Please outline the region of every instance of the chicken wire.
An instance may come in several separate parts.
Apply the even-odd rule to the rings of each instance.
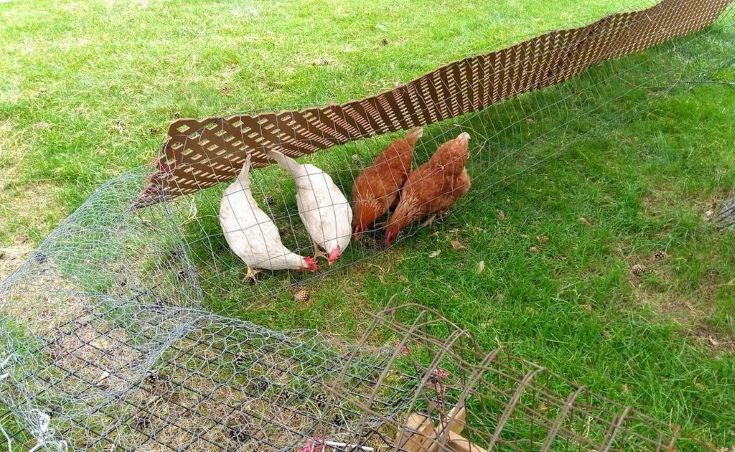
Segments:
[[[712,23],[730,4],[732,0],[662,0],[652,6],[631,12],[612,14],[585,26],[547,33],[500,50],[451,63],[380,95],[339,105],[254,115],[238,115],[227,118],[178,119],[169,126],[167,139],[162,146],[162,155],[156,162],[157,168],[136,204],[142,206],[195,192],[236,176],[248,153],[256,167],[270,164],[266,151],[275,150],[293,157],[300,157],[336,145],[380,134],[434,123],[478,110],[511,97],[568,80],[594,64],[643,50],[676,37],[698,31]]]
[[[735,197],[730,199],[723,203],[718,214],[717,220],[721,228],[730,228],[735,226]]]
[[[230,449],[253,450],[392,450],[402,447],[398,438],[411,414],[424,414],[439,428],[425,446],[432,450],[447,448],[447,434],[441,428],[453,406],[466,406],[468,413],[463,435],[481,448],[508,450],[663,450],[704,447],[691,440],[680,438],[675,428],[596,396],[540,367],[499,350],[482,351],[465,331],[417,305],[380,312],[357,344],[309,331],[278,332],[228,315],[227,310],[234,302],[253,308],[304,282],[339,272],[383,252],[380,224],[360,242],[353,242],[336,264],[316,275],[269,271],[253,286],[241,282],[245,265],[228,250],[216,218],[223,187],[214,187],[177,200],[132,210],[149,171],[142,167],[104,184],[44,241],[25,263],[0,286],[0,400],[7,410],[0,421],[13,447],[58,450],[207,450]],[[495,106],[427,127],[416,148],[415,161],[424,162],[441,143],[465,131],[471,134],[469,168],[474,188],[456,207],[480,201],[605,127],[604,110],[646,109],[648,89],[684,89],[733,63],[733,7],[706,30],[661,45],[642,55],[602,64],[564,84],[543,91],[510,99]],[[288,246],[300,254],[311,254],[311,243],[297,219],[293,182],[275,167],[252,173],[254,195],[278,226]],[[398,134],[355,141],[303,159],[327,170],[347,193],[356,175]],[[403,235],[401,241],[411,240],[417,225]],[[525,144],[510,146],[521,135]]]

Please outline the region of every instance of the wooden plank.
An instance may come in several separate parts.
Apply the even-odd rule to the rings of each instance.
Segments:
[[[423,415],[416,413],[412,413],[409,417],[404,426],[397,432],[396,446],[400,449],[410,452],[422,452],[425,450],[424,445],[429,438],[434,436],[434,428],[432,424],[431,419]]]
[[[462,436],[452,431],[449,431],[449,438],[448,447],[450,451],[455,452],[487,452],[486,449],[481,448]]]
[[[427,449],[427,452],[436,452],[440,450],[440,446],[446,445],[449,440],[449,434],[451,433],[460,434],[466,425],[466,420],[467,412],[464,403],[460,405],[455,405],[444,419],[440,421],[436,429],[436,433],[432,439],[430,444]]]
[[[462,405],[456,405],[452,408],[447,416],[446,425],[444,427],[453,432],[458,434],[462,432],[466,424],[467,411],[463,403]]]

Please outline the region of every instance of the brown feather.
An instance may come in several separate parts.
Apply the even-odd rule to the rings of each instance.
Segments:
[[[402,195],[397,207],[389,220],[386,238],[388,244],[408,225],[421,218],[436,213],[445,213],[459,198],[467,193],[471,185],[471,181],[465,167],[466,162],[469,157],[468,146],[469,134],[463,133],[456,138],[441,145],[430,159],[410,174],[403,188]]]
[[[356,233],[366,230],[396,202],[400,190],[408,177],[412,167],[414,146],[424,131],[420,127],[409,132],[406,137],[395,140],[376,158],[372,165],[365,169],[356,179],[353,186],[353,226]]]

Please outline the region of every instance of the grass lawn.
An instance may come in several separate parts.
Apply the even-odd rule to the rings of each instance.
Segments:
[[[708,217],[735,186],[735,73],[732,56],[735,31],[721,24],[699,41],[685,38],[672,45],[599,66],[577,80],[495,106],[461,124],[488,139],[470,166],[474,190],[442,225],[422,230],[387,252],[308,285],[310,301],[297,305],[287,294],[246,304],[234,298],[211,304],[213,309],[276,329],[309,328],[355,336],[368,320],[364,312],[378,310],[390,300],[430,305],[475,334],[485,348],[502,341],[515,354],[537,362],[599,394],[636,407],[722,446],[735,444],[735,234],[716,231]],[[0,7],[0,247],[37,242],[106,180],[148,161],[156,152],[168,122],[178,115],[195,117],[345,101],[392,87],[452,60],[504,46],[551,29],[587,23],[609,12],[651,5],[637,1],[504,1],[449,0],[432,9],[420,2],[379,1],[217,2],[150,2],[0,2]],[[371,148],[374,154],[384,141],[375,139],[342,151],[347,155]],[[730,62],[722,67],[704,67],[696,58],[705,53],[704,63]],[[444,126],[427,129],[427,139],[437,138]],[[691,83],[706,70],[711,83]],[[460,241],[468,250],[453,251],[450,240]]]

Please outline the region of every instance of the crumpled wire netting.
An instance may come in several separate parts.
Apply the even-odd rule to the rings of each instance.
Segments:
[[[482,447],[516,450],[665,449],[681,442],[676,429],[593,395],[534,364],[509,356],[501,350],[481,351],[461,328],[416,305],[390,309],[377,315],[361,340],[354,344],[312,331],[279,332],[222,314],[227,303],[267,303],[268,299],[313,276],[284,272],[265,275],[255,287],[242,283],[243,264],[227,248],[216,221],[221,186],[178,200],[141,209],[130,209],[144,182],[148,168],[140,168],[102,185],[77,211],[65,220],[0,288],[0,402],[6,411],[0,420],[13,445],[54,450],[176,450],[180,449],[303,450],[331,447],[336,450],[390,450],[399,447],[395,436],[412,412],[421,412],[440,423],[450,407],[463,403],[469,408],[465,436]],[[716,24],[704,31],[660,46],[641,57],[606,63],[561,86],[549,88],[560,94],[552,104],[539,92],[429,127],[416,151],[418,161],[424,161],[439,144],[465,130],[472,135],[469,169],[475,181],[472,192],[458,204],[474,202],[516,180],[605,125],[603,116],[595,116],[630,93],[704,78],[733,61],[732,6]],[[292,185],[273,167],[253,173],[255,193],[282,230],[288,246],[302,254],[310,253],[310,243],[299,229]],[[396,134],[352,143],[306,158],[329,171],[342,186],[348,188],[356,175]],[[324,278],[384,250],[370,241],[352,244],[337,265],[318,276]],[[641,80],[641,66],[662,63],[660,68]],[[507,147],[520,133],[528,138],[524,146]],[[563,129],[563,146],[548,140]],[[444,447],[447,438],[435,436],[437,447]],[[634,106],[645,109],[645,95]]]

